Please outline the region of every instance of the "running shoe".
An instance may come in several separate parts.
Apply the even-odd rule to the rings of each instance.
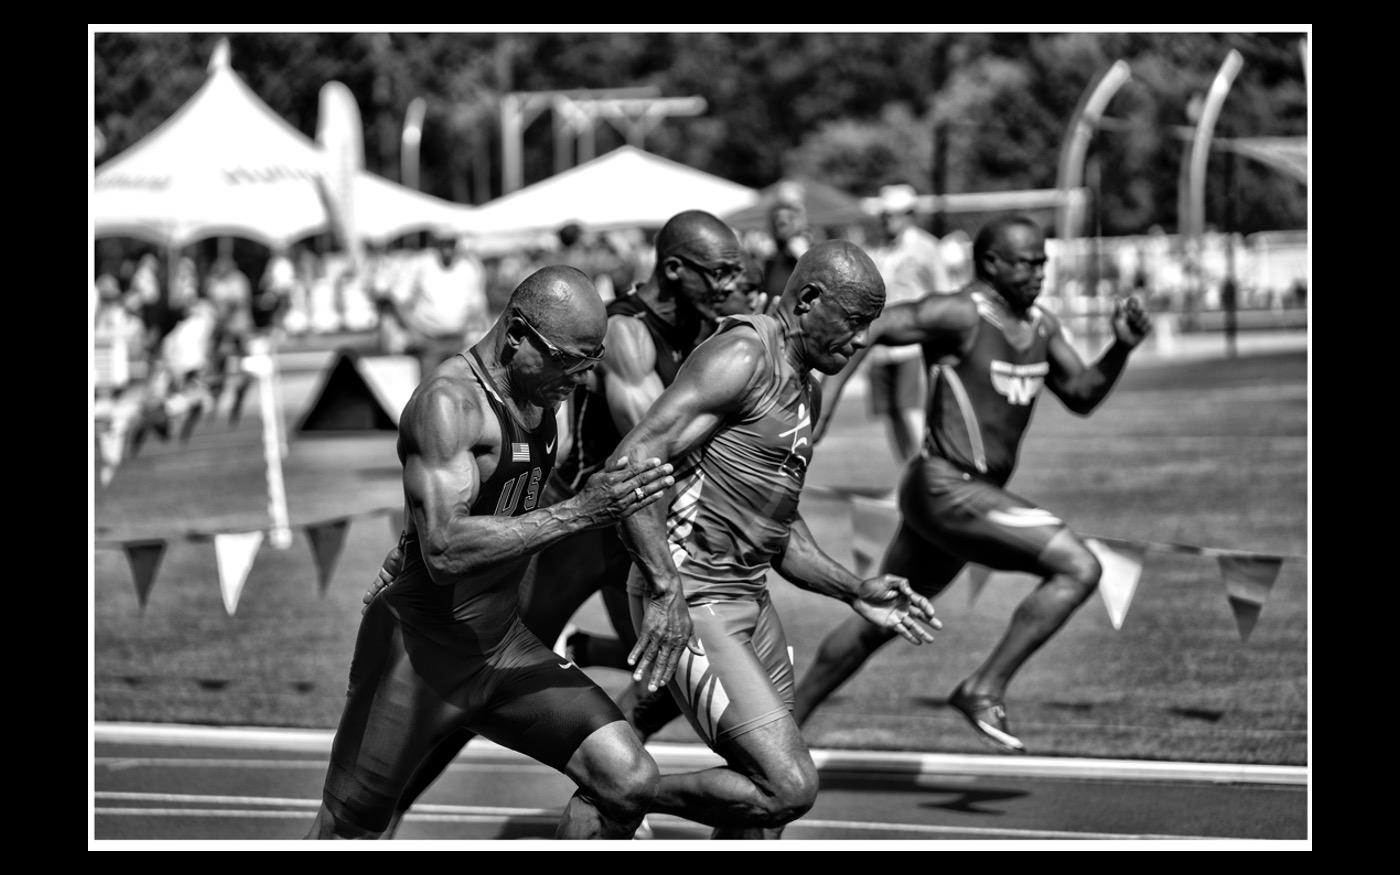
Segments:
[[[961,683],[948,698],[948,704],[963,715],[975,731],[985,740],[1000,750],[1011,753],[1025,753],[1024,744],[1010,732],[1005,707],[1001,700],[986,696],[980,697],[966,694]]]

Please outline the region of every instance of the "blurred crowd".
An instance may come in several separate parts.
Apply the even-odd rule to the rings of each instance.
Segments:
[[[242,362],[259,339],[282,342],[308,336],[364,333],[379,353],[415,356],[424,372],[486,332],[516,284],[544,264],[570,264],[587,273],[606,302],[651,276],[654,256],[650,232],[639,229],[598,232],[570,222],[551,234],[505,246],[453,234],[424,233],[365,249],[357,265],[351,257],[310,241],[270,253],[250,271],[221,240],[218,255],[202,267],[185,249],[174,259],[150,249],[101,259],[93,287],[96,421],[106,457],[115,461],[138,451],[149,435],[187,437],[203,416],[218,414],[237,424],[250,381]],[[1114,295],[1137,293],[1154,313],[1182,314],[1187,328],[1192,313],[1227,306],[1277,309],[1303,306],[1306,292],[1306,237],[1284,233],[1243,238],[1212,233],[1190,242],[1156,229],[1143,236],[1047,242],[1046,294],[1040,300],[1067,319],[1092,319]],[[972,279],[972,238],[956,226],[936,237],[912,186],[895,184],[880,189],[877,214],[831,227],[810,222],[800,184],[777,186],[766,202],[766,226],[739,230],[748,266],[742,295],[730,303],[737,311],[779,294],[799,256],[814,243],[834,236],[850,239],[868,249],[885,274],[889,301],[956,290]]]

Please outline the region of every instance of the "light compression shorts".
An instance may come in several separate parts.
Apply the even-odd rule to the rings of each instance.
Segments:
[[[487,657],[463,655],[405,629],[382,598],[371,603],[361,625],[352,662],[345,715],[334,740],[325,788],[328,805],[334,799],[341,814],[363,829],[378,831],[386,829],[398,798],[415,771],[437,746],[464,728],[563,772],[577,748],[598,728],[624,719],[614,703],[580,668],[561,660],[516,619],[499,648]]]
[[[718,601],[702,592],[686,596],[694,632],[704,650],[703,656],[684,650],[669,688],[695,731],[711,748],[790,715],[795,701],[793,669],[783,628],[766,590],[755,597]],[[633,618],[639,619],[643,598],[632,594]],[[699,582],[683,577],[683,584],[689,593]]]
[[[977,479],[940,457],[924,454],[917,455],[907,464],[897,493],[903,523],[886,556],[885,572],[906,576],[915,590],[925,595],[940,591],[968,561],[996,569],[1044,574],[1046,570],[1038,558],[1052,538],[1067,527],[1057,516],[989,482]]]

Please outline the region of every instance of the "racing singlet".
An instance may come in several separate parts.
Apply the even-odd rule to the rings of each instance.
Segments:
[[[1020,442],[1030,421],[1034,405],[1049,370],[1047,352],[1051,332],[1059,329],[1053,317],[1034,304],[1028,311],[1028,321],[1015,317],[1002,301],[973,287],[967,291],[980,314],[972,349],[956,363],[930,364],[926,413],[925,452],[943,458],[965,471],[1001,486],[1010,478],[1016,464]]]
[[[463,655],[492,653],[510,628],[517,615],[518,585],[532,557],[526,555],[451,586],[436,585],[428,576],[417,537],[407,539],[404,571],[384,595],[405,626],[430,638],[457,647]],[[547,410],[534,432],[528,431],[516,420],[499,395],[474,349],[467,363],[485,391],[488,403],[499,423],[501,438],[500,458],[492,475],[482,484],[470,510],[472,515],[517,516],[535,509],[553,464],[557,421]]]
[[[765,353],[749,382],[741,409],[730,415],[707,444],[676,462],[675,484],[668,493],[667,540],[674,566],[684,576],[687,598],[728,599],[755,596],[763,591],[772,556],[783,546],[798,508],[798,500],[812,454],[811,427],[816,418],[813,387],[806,374],[795,371],[786,359],[782,323],[767,315],[741,315],[722,320],[715,334],[741,329],[756,332]]]
[[[590,475],[603,467],[621,440],[607,403],[605,379],[595,382],[596,388],[581,386],[575,390],[572,427],[575,438],[569,455],[559,466],[559,474],[575,493]],[[607,310],[608,317],[621,316],[640,320],[650,335],[656,350],[655,370],[664,386],[669,386],[685,357],[692,348],[692,341],[683,336],[677,327],[666,322],[644,303],[634,290],[608,303]]]

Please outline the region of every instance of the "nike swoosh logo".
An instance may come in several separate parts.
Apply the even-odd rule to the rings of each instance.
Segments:
[[[559,665],[560,669],[568,669],[576,667],[573,662],[566,662]]]
[[[552,440],[545,446],[546,453],[552,452],[554,448],[555,442],[556,441]]]

